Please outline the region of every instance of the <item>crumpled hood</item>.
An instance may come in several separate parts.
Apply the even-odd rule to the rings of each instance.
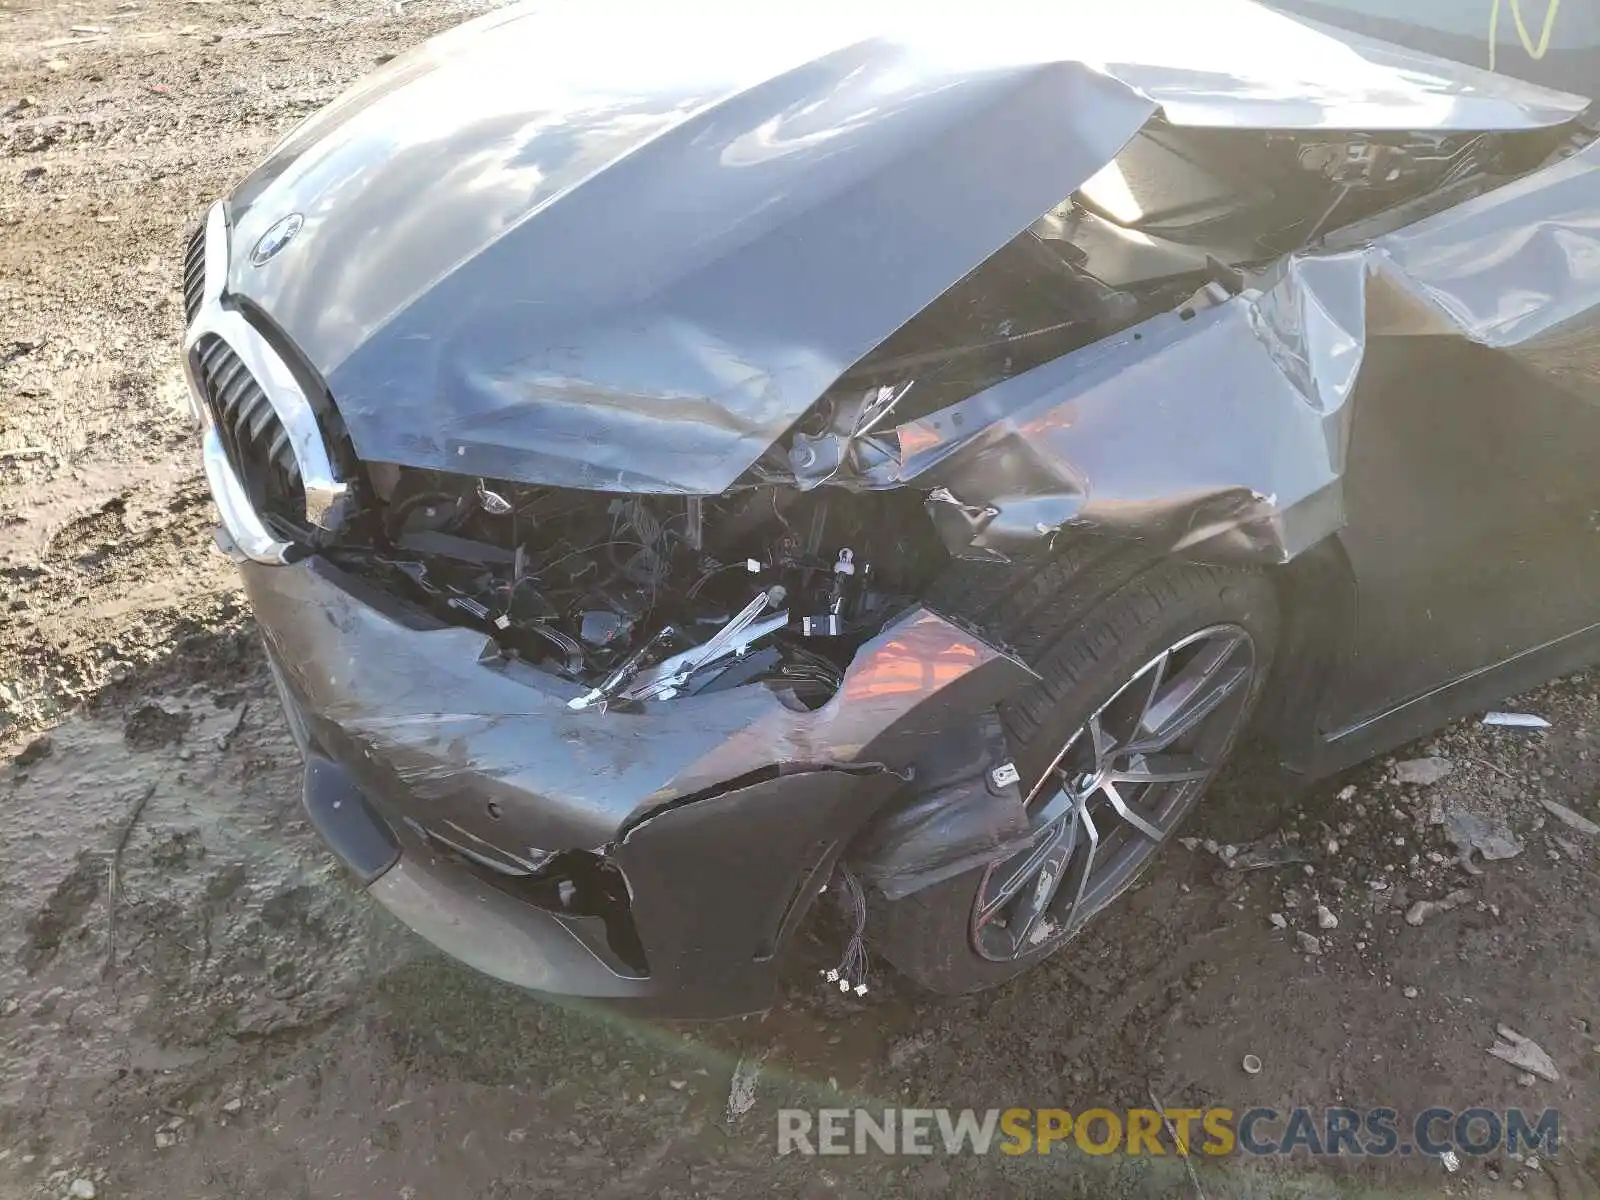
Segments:
[[[1559,124],[1583,109],[1585,101],[1314,26],[1236,0],[1068,16],[1055,4],[889,7],[808,5],[793,14],[759,5],[569,5],[545,15],[518,6],[466,24],[393,61],[294,132],[231,197],[231,288],[280,328],[325,379],[361,457],[529,482],[617,490],[719,493],[745,471],[848,367],[1108,161],[1156,110],[1177,124],[1273,128],[1517,129]],[[266,263],[252,264],[251,248],[288,213],[303,214],[303,230]]]

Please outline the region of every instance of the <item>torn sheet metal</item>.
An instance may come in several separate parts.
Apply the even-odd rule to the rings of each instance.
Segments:
[[[360,458],[522,482],[597,489],[718,494],[756,461],[848,367],[1107,163],[1147,119],[1234,129],[1515,130],[1561,125],[1584,107],[1583,100],[1298,22],[1241,0],[1073,12],[1040,2],[994,7],[819,4],[779,29],[761,6],[566,6],[542,16],[526,6],[497,12],[400,57],[289,137],[228,202],[234,247],[228,289],[281,330],[328,387]],[[285,215],[304,214],[299,232],[267,259],[248,251]],[[1217,520],[1261,505],[1240,493]]]
[[[1289,256],[1241,294],[1159,316],[1006,381],[965,401],[899,427],[900,460],[878,466],[866,485],[927,488],[930,512],[953,554],[994,559],[1025,553],[1067,528],[1089,528],[1134,538],[1154,553],[1233,562],[1285,562],[1339,530],[1345,521],[1341,480],[1364,354],[1372,337],[1459,337],[1561,371],[1572,346],[1600,336],[1600,145],[1593,142],[1579,153],[1502,188],[1355,248]]]
[[[449,822],[461,837],[477,838],[515,853],[604,846],[645,818],[687,796],[710,795],[758,772],[784,774],[913,761],[940,737],[1037,677],[1017,660],[925,609],[906,613],[858,651],[833,699],[816,710],[792,710],[770,688],[752,687],[641,705],[633,712],[578,711],[567,706],[583,687],[482,651],[485,637],[465,628],[406,629],[347,591],[349,577],[324,564],[310,563],[291,569],[245,567],[244,581],[293,705],[303,714],[310,737],[362,772],[365,791],[404,798],[405,813],[431,826]]]

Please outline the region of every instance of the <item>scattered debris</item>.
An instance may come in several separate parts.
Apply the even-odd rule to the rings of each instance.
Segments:
[[[755,1105],[757,1084],[764,1062],[759,1058],[741,1057],[736,1064],[731,1078],[726,1110],[726,1118],[730,1123],[749,1112]]]
[[[1436,914],[1452,910],[1470,901],[1473,894],[1466,889],[1454,889],[1440,900],[1420,900],[1412,904],[1405,913],[1404,920],[1408,925],[1419,926]]]
[[[153,702],[140,705],[129,714],[124,723],[124,740],[128,746],[138,749],[152,749],[175,744],[181,740],[192,722],[192,715],[186,711],[170,711]]]
[[[53,740],[47,735],[42,735],[30,741],[15,757],[12,762],[13,767],[19,770],[25,769],[50,756],[54,750]]]
[[[111,855],[108,884],[107,944],[104,971],[107,975],[115,968],[116,914],[121,882],[121,862],[123,853],[135,826],[156,789],[156,784],[151,782],[133,804],[121,830]]]
[[[1324,905],[1319,904],[1316,908],[1316,916],[1319,928],[1326,931],[1337,928],[1339,924],[1338,917],[1328,908]]]
[[[1357,793],[1357,787],[1353,784],[1344,786],[1337,794],[1337,799],[1342,802],[1347,802],[1354,798]]]
[[[1540,798],[1539,802],[1546,811],[1573,830],[1591,836],[1600,836],[1600,825],[1564,805],[1550,799]]]
[[[242,1110],[244,1105],[241,1098],[235,1097],[223,1103],[221,1107],[222,1112],[229,1115],[238,1115]]]
[[[1168,1135],[1172,1140],[1184,1162],[1191,1183],[1198,1200],[1205,1200],[1205,1193],[1187,1149],[1187,1139],[1179,1139],[1171,1119],[1166,1114],[1170,1111],[1153,1090],[1147,1093],[1156,1111],[1163,1113],[1163,1121]]]
[[[250,703],[247,699],[240,706],[233,722],[229,729],[217,737],[216,742],[218,749],[224,751],[228,749],[242,728],[250,709]]]
[[[1503,816],[1482,814],[1472,811],[1458,800],[1445,807],[1437,808],[1429,815],[1432,823],[1444,825],[1446,835],[1456,846],[1461,866],[1471,874],[1481,874],[1481,870],[1472,860],[1472,853],[1477,850],[1487,862],[1508,859],[1523,853],[1524,846],[1511,832]]]
[[[1221,845],[1208,841],[1204,845],[1207,850],[1217,855],[1229,870],[1250,871],[1303,863],[1307,860],[1305,854],[1289,844],[1280,832],[1275,832],[1253,843],[1237,846],[1229,844]]]
[[[1453,1150],[1447,1149],[1440,1155],[1440,1162],[1448,1173],[1455,1173],[1459,1171],[1461,1165],[1459,1157]]]
[[[1540,729],[1547,729],[1551,727],[1550,721],[1533,714],[1500,712],[1489,712],[1482,718],[1482,724],[1488,726]]]
[[[1187,837],[1178,840],[1190,852],[1204,851],[1219,858],[1227,869],[1244,871],[1263,869],[1305,862],[1305,855],[1288,844],[1281,832],[1276,832],[1255,842],[1242,845],[1221,844],[1213,840]]]
[[[1536,1080],[1536,1076],[1530,1072],[1525,1072],[1519,1075],[1517,1081],[1520,1086],[1527,1087],[1535,1086]]]
[[[1263,1065],[1261,1060],[1257,1055],[1251,1054],[1245,1054],[1242,1060],[1242,1066],[1244,1071],[1250,1075],[1257,1075],[1262,1071]]]
[[[1488,1050],[1489,1054],[1507,1063],[1552,1082],[1559,1082],[1561,1077],[1556,1065],[1546,1052],[1533,1041],[1505,1025],[1499,1025],[1496,1030],[1497,1040]]]
[[[1398,783],[1424,786],[1435,784],[1448,776],[1454,769],[1454,764],[1450,759],[1436,756],[1402,761],[1395,764],[1395,772]]]
[[[1305,953],[1311,955],[1320,955],[1323,951],[1321,941],[1318,937],[1304,931],[1298,931],[1295,936],[1300,949]]]

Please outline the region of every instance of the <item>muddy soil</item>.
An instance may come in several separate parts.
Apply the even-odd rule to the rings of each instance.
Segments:
[[[962,1001],[932,1001],[886,976],[858,1003],[821,989],[814,968],[838,953],[838,930],[820,920],[797,951],[782,1002],[764,1016],[716,1025],[650,1023],[522,995],[455,967],[363,901],[318,844],[298,808],[298,769],[227,563],[208,548],[210,517],[176,367],[180,246],[195,217],[293,124],[367,69],[472,10],[462,4],[89,0],[0,8],[0,814],[0,1195],[136,1197],[883,1196],[1326,1196],[1340,1193],[1595,1196],[1585,1171],[1600,1125],[1598,838],[1557,817],[1542,800],[1600,819],[1600,671],[1507,702],[1553,722],[1545,733],[1461,724],[1395,757],[1449,759],[1450,771],[1432,783],[1400,783],[1392,758],[1290,796],[1243,772],[1207,801],[1184,845],[1077,945],[1008,988]],[[1164,1105],[1559,1108],[1563,1148],[1554,1160],[1469,1159],[1452,1175],[1433,1159],[1205,1163],[1197,1182],[1174,1160],[776,1157],[774,1109],[782,1105],[1131,1106]],[[1556,1062],[1559,1083],[1528,1076],[1485,1053],[1500,1022],[1534,1039]],[[1274,830],[1286,862],[1248,871],[1228,845]],[[728,1117],[730,1077],[759,1063],[753,1109]]]

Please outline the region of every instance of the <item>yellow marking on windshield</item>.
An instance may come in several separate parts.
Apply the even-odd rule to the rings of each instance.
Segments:
[[[1537,40],[1531,34],[1521,11],[1522,0],[1509,0],[1513,21],[1523,48],[1533,61],[1541,60],[1548,50],[1555,22],[1559,12],[1561,0],[1549,0],[1542,29]],[[1490,16],[1488,40],[1489,68],[1492,72],[1496,67],[1499,16],[1504,0],[1493,0]]]

